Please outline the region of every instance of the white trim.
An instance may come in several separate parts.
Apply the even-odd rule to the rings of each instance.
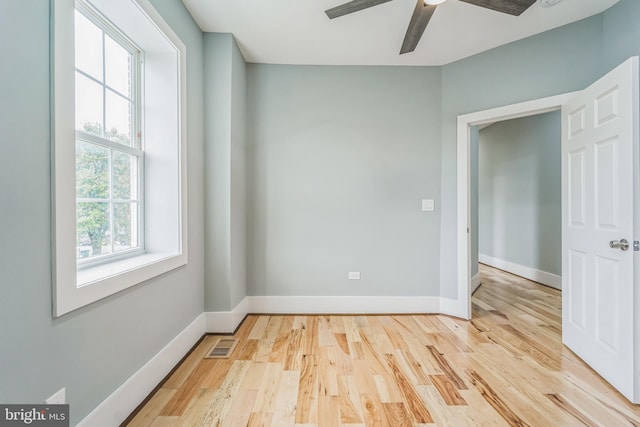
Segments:
[[[128,379],[78,424],[79,427],[100,426],[113,426],[120,425],[151,392],[176,365],[205,333],[205,316],[203,312],[150,360]]]
[[[481,278],[480,273],[476,273],[471,279],[470,285],[472,294],[476,291],[481,284]]]
[[[141,19],[158,31],[158,37],[151,37],[153,43],[159,42],[162,46],[157,55],[164,55],[165,50],[175,56],[175,70],[170,63],[163,65],[161,76],[174,74],[178,85],[168,98],[175,97],[175,103],[157,102],[162,105],[175,105],[175,115],[170,111],[163,111],[161,118],[176,117],[167,121],[167,130],[175,129],[175,137],[162,144],[145,147],[145,151],[155,156],[167,154],[172,157],[178,149],[178,156],[168,169],[176,173],[169,180],[165,161],[154,168],[153,178],[148,178],[153,162],[144,166],[144,175],[164,191],[156,191],[151,204],[144,203],[146,208],[145,228],[166,231],[166,235],[156,232],[145,235],[146,255],[132,257],[126,260],[109,262],[107,267],[101,266],[83,270],[79,279],[76,267],[75,154],[74,97],[67,94],[75,92],[74,35],[74,0],[57,0],[52,3],[51,25],[52,53],[51,70],[53,83],[51,88],[52,140],[52,254],[53,316],[57,317],[186,264],[188,260],[187,247],[187,182],[186,51],[185,45],[156,11],[148,0],[119,1],[103,0],[99,6],[91,2],[101,10],[106,7],[115,8],[127,3],[136,13],[126,13],[127,19],[137,19],[129,28],[137,28]],[[152,57],[147,55],[147,65]]]
[[[457,278],[458,310],[466,320],[471,318],[471,308],[470,245],[469,241],[470,219],[470,204],[469,200],[470,178],[469,170],[470,166],[470,126],[523,117],[559,110],[561,106],[573,97],[575,92],[559,95],[481,111],[458,116],[457,123],[457,241]]]
[[[248,313],[265,314],[410,314],[417,313],[450,315],[460,317],[457,300],[437,297],[417,296],[404,297],[392,296],[251,296],[246,296],[232,311],[218,312],[206,312],[206,332],[211,333],[233,333]]]
[[[59,0],[52,2],[51,27],[52,58],[51,63],[52,82],[51,87],[51,133],[52,143],[51,158],[52,188],[51,192],[52,202],[52,264],[53,302],[54,316],[60,315],[64,311],[71,311],[62,307],[61,289],[65,286],[75,287],[76,268],[75,249],[76,230],[75,193],[75,161],[74,96],[67,96],[75,92],[74,41],[74,0]],[[67,95],[58,97],[58,93]]]
[[[466,314],[462,309],[462,305],[458,299],[453,299],[441,297],[439,300],[439,310],[432,314],[439,314],[452,316],[464,319]]]
[[[440,297],[413,296],[409,297],[387,296],[249,296],[249,309],[251,313],[280,314],[383,314],[392,313],[396,314],[409,313],[441,313]]]
[[[478,254],[479,262],[508,272],[545,285],[561,290],[562,286],[562,276],[557,275],[530,267],[514,263],[501,259],[482,254]]]
[[[232,333],[249,313],[261,314],[410,314],[417,313],[450,315],[460,317],[457,300],[445,298],[428,296],[296,296],[246,296],[232,311],[216,312],[206,312],[206,332],[211,333]]]
[[[233,333],[237,328],[249,312],[249,300],[246,296],[233,310],[225,312],[206,312],[206,333]]]

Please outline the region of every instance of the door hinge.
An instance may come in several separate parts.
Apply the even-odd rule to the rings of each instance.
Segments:
[[[633,243],[633,247],[634,251],[640,251],[640,241],[634,241]]]

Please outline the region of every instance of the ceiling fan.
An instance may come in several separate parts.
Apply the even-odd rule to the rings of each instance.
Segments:
[[[406,32],[400,52],[400,55],[414,51],[438,5],[447,0],[418,0]],[[521,14],[538,0],[458,0],[471,4],[496,11],[516,16]],[[328,17],[332,19],[391,1],[392,0],[353,0],[325,11]]]

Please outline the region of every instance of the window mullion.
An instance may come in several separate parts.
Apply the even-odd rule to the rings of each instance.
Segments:
[[[75,70],[77,72],[81,74],[85,77],[102,86],[103,84],[104,83],[100,80],[94,77],[81,69],[76,67]]]
[[[113,92],[113,93],[130,102],[135,104],[136,100],[132,97],[128,97],[117,90],[106,84],[106,82],[103,82],[77,67],[76,66],[75,71],[81,74],[85,77]],[[103,70],[104,73],[107,70]]]
[[[139,247],[146,250],[145,235],[145,220],[144,216],[145,212],[145,187],[144,183],[145,171],[145,157],[144,154],[137,158],[138,163],[137,178],[137,192],[136,196],[137,200],[136,207],[137,205],[137,216],[138,220],[137,225],[137,243]]]
[[[90,202],[105,203],[109,203],[109,199],[97,198],[76,198],[77,202]]]
[[[107,135],[106,122],[106,89],[105,85],[106,81],[106,54],[105,33],[102,28],[102,83],[101,81],[103,95],[102,98],[103,106],[102,129],[102,136],[106,139]]]
[[[145,232],[145,220],[144,216],[145,208],[145,199],[144,195],[145,185],[145,176],[144,163],[145,159],[142,140],[142,105],[143,101],[142,92],[142,62],[143,54],[139,49],[131,55],[132,63],[130,69],[131,77],[130,82],[133,87],[130,88],[133,99],[133,109],[132,113],[134,120],[134,124],[132,128],[133,137],[132,141],[135,141],[135,146],[141,153],[136,159],[137,163],[136,180],[136,210],[135,214],[137,219],[136,224],[136,245],[146,251]]]
[[[81,131],[76,131],[76,139],[99,146],[109,149],[111,149],[139,157],[143,155],[142,151],[136,148],[119,143],[111,141],[107,139],[99,137],[98,136]]]
[[[142,149],[140,138],[141,134],[141,98],[139,90],[141,83],[140,52],[136,51],[130,56],[131,64],[130,71],[131,75],[130,84],[130,89],[132,101],[132,115],[133,119],[132,134],[132,140],[137,149]]]
[[[113,184],[114,180],[113,173],[114,175],[113,160],[113,150],[109,150],[109,210],[110,228],[109,226],[110,234],[110,240],[111,254],[115,253],[114,252],[114,220],[115,216],[114,214],[115,206],[113,202],[114,197],[113,192]]]
[[[134,98],[130,98],[120,92],[116,89],[110,86],[105,82],[105,84],[104,85],[106,89],[112,92],[116,95],[117,95],[126,100],[129,102],[134,102]]]

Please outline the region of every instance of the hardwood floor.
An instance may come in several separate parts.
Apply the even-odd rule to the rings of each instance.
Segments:
[[[208,335],[132,420],[128,426],[323,426],[532,426],[640,426],[640,408],[629,403],[561,344],[561,297],[558,291],[482,265],[482,285],[473,297],[473,320],[469,322],[441,315],[355,316],[248,316],[236,335],[239,342],[230,359],[203,359],[217,338]]]

